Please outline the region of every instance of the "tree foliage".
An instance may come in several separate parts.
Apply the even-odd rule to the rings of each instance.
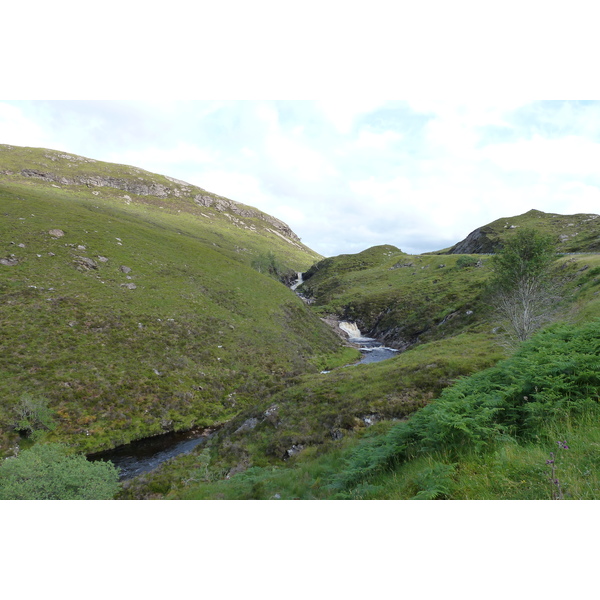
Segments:
[[[30,435],[36,431],[45,430],[51,430],[55,428],[54,417],[54,412],[49,408],[47,399],[43,397],[38,397],[28,393],[23,393],[20,397],[18,404],[13,409],[15,416],[15,420],[13,426],[15,430],[25,435]]]
[[[552,236],[542,234],[532,229],[521,229],[505,243],[501,251],[492,258],[494,274],[492,281],[493,303],[501,317],[507,322],[509,334],[518,342],[524,341],[543,325],[552,319],[553,310],[559,299],[557,291],[558,283],[552,278],[552,267],[557,257]]]
[[[89,462],[84,455],[69,454],[65,446],[58,444],[37,444],[31,448],[23,451],[16,457],[5,459],[0,465],[0,500],[103,500],[112,499],[119,490],[118,471],[111,462]]]

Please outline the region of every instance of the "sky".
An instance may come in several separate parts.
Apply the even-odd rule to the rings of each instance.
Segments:
[[[34,0],[3,5],[0,45],[0,143],[50,148],[142,168],[181,179],[221,195],[257,207],[287,222],[306,244],[325,256],[357,252],[376,244],[392,244],[411,254],[441,249],[461,240],[479,225],[534,209],[558,213],[599,212],[600,102],[575,100],[599,97],[597,11],[592,3],[576,0],[566,3],[516,0],[491,3],[472,0],[368,1],[305,0],[299,4],[277,0],[147,3],[106,0],[100,6],[56,0],[50,3]],[[203,592],[213,583],[220,594],[239,580],[243,594],[269,558],[268,577],[260,579],[262,589],[272,582],[292,599],[319,591],[350,597],[388,596],[398,589],[423,595],[423,580],[439,595],[458,580],[463,598],[502,598],[518,589],[526,595],[568,593],[590,582],[595,571],[585,542],[594,523],[592,504],[558,511],[548,503],[486,503],[409,505],[368,503],[269,505],[216,503],[174,512],[161,503],[61,505],[11,506],[9,567],[30,580],[32,563],[42,591],[71,565],[69,578],[98,583],[97,566],[109,554],[113,564],[136,564],[141,573],[156,562],[156,547],[188,547],[190,539],[205,540],[190,552],[161,553],[161,576],[148,578],[147,597],[188,591],[198,584],[198,564],[212,575],[200,579]],[[72,544],[84,520],[89,531],[100,560]],[[549,548],[564,548],[559,576],[547,578]],[[528,568],[508,570],[498,579],[496,565],[507,558]],[[296,573],[309,573],[306,592],[297,577],[290,592],[290,563]],[[139,596],[140,577],[129,583]],[[468,578],[462,577],[465,561],[471,566]],[[389,594],[373,586],[390,583]],[[123,590],[127,580],[113,581]],[[430,579],[432,564],[439,577]]]
[[[391,100],[347,98],[332,100],[246,100],[0,101],[0,143],[57,149],[105,161],[131,165],[182,180],[266,212],[286,222],[308,246],[325,256],[358,252],[374,245],[391,244],[411,254],[439,250],[458,242],[476,228],[501,217],[517,215],[533,209],[562,214],[600,213],[600,101],[479,100]]]

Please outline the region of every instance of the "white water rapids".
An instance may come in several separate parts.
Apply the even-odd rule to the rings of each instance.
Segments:
[[[361,344],[360,350],[365,356],[357,364],[362,364],[382,361],[391,358],[398,350],[384,346],[375,339],[363,336],[357,325],[354,323],[342,321],[338,323],[341,330],[348,334],[350,343]]]

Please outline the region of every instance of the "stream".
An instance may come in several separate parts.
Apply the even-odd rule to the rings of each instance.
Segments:
[[[205,429],[195,429],[185,432],[172,432],[140,440],[109,450],[88,455],[88,461],[111,461],[120,471],[119,481],[127,480],[147,472],[151,471],[167,460],[176,456],[189,453],[197,446],[210,438],[213,430]]]
[[[383,344],[375,339],[363,336],[355,323],[341,321],[338,327],[348,335],[348,341],[359,346],[359,350],[364,354],[363,358],[355,364],[366,364],[378,362],[391,358],[397,354],[399,350],[383,346]]]
[[[154,470],[162,463],[176,456],[189,453],[195,448],[210,438],[213,433],[212,429],[193,429],[186,432],[172,432],[140,440],[109,450],[88,455],[88,460],[93,461],[103,460],[112,462],[120,471],[119,480],[124,481]],[[361,360],[348,366],[379,362],[393,357],[399,351],[384,346],[376,340],[362,335],[356,324],[342,321],[338,325],[348,336],[348,342],[357,345],[364,356]],[[302,282],[302,274],[298,273],[298,282],[291,288],[295,290]]]

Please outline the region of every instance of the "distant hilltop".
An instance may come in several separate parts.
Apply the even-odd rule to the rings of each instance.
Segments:
[[[533,209],[521,215],[499,219],[476,229],[464,239],[451,247],[428,254],[481,254],[494,253],[500,249],[506,239],[512,235],[519,228],[532,228],[555,237],[557,251],[566,253],[585,252],[600,252],[600,227],[599,214],[586,214],[564,215],[543,212]]]
[[[28,179],[58,187],[65,186],[112,189],[144,197],[153,197],[167,201],[171,199],[189,199],[199,207],[210,208],[229,216],[230,220],[238,218],[258,219],[270,226],[269,230],[294,245],[300,246],[300,239],[286,223],[253,207],[242,204],[180,180],[166,176],[152,173],[135,167],[104,162],[60,151],[40,148],[31,148],[0,144],[0,175],[11,181]],[[128,196],[121,196],[127,202]]]

